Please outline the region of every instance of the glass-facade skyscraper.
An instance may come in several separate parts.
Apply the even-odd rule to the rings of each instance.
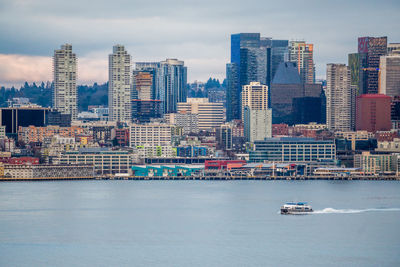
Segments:
[[[162,114],[171,113],[175,113],[177,110],[177,102],[186,102],[187,94],[187,69],[184,65],[184,62],[176,59],[166,59],[168,60],[160,62],[159,67],[156,72],[157,77],[156,86],[156,96],[155,98],[162,101]]]
[[[358,40],[358,51],[361,62],[360,67],[360,72],[361,72],[359,84],[359,91],[364,94],[373,94],[378,93],[379,81],[379,72],[380,56],[383,56],[387,54],[387,37],[359,37]]]
[[[285,45],[285,40],[271,40],[273,38],[261,37],[259,33],[240,33],[231,35],[231,62],[227,66],[227,90],[226,94],[227,98],[227,121],[235,119],[241,119],[241,106],[240,97],[243,85],[251,84],[249,82],[259,82],[264,85],[270,86],[273,76],[273,71],[275,66],[275,71],[280,62],[283,62],[287,53],[287,48],[288,40]]]

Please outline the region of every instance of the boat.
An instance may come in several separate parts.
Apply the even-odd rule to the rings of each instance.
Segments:
[[[305,202],[289,202],[281,206],[281,214],[287,215],[288,214],[296,215],[307,214],[312,213],[313,211],[312,207]]]

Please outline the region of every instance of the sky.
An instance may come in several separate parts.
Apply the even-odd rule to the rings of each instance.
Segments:
[[[71,43],[78,58],[78,84],[102,83],[108,80],[108,57],[114,44],[123,44],[134,61],[160,61],[169,58],[177,58],[184,61],[188,69],[188,81],[205,81],[210,77],[225,79],[225,67],[230,59],[230,35],[234,33],[247,32],[259,32],[263,36],[276,39],[303,40],[314,45],[314,58],[317,78],[324,78],[327,63],[347,63],[347,54],[357,51],[357,37],[362,36],[388,36],[388,42],[400,42],[400,1],[338,0],[333,1],[321,0],[272,0],[154,0],[150,1],[124,0],[98,0],[94,1],[74,0],[0,0],[0,86],[19,86],[25,81],[36,82],[52,80],[52,55],[62,44]]]

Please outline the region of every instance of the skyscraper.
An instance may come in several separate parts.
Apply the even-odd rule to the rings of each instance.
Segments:
[[[110,114],[109,117],[111,121],[131,121],[132,112],[131,105],[132,96],[131,89],[131,57],[122,45],[114,45],[113,48],[113,54],[109,54],[109,90],[108,94],[109,100],[109,110]]]
[[[244,123],[244,130],[247,141],[253,142],[256,140],[262,140],[272,136],[272,110],[268,108],[268,86],[260,84],[259,82],[250,82],[250,85],[243,85],[242,96],[242,119]]]
[[[292,109],[293,99],[305,96],[304,95],[304,87],[301,81],[298,71],[296,63],[292,62],[285,62],[280,64],[278,68],[274,78],[271,84],[270,92],[271,100],[271,107],[273,111],[273,123],[283,123],[292,124]]]
[[[391,54],[380,57],[379,78],[379,93],[387,95],[392,97],[396,96],[400,96],[400,54],[391,53]]]
[[[158,70],[157,68],[156,94],[155,98],[162,101],[163,108],[162,109],[163,113],[173,113],[177,111],[177,102],[186,102],[187,94],[187,69],[184,65],[184,62],[176,59],[166,59],[166,61],[161,61]]]
[[[271,66],[272,64],[271,71],[271,79],[272,81],[274,77],[280,63],[287,61],[288,61],[288,57],[289,53],[288,46],[289,43],[288,40],[272,40],[271,45]]]
[[[146,70],[140,71],[134,70],[133,72],[132,81],[134,97],[135,98],[142,100],[149,100],[153,99],[153,91],[152,89],[154,84],[153,83],[153,77],[154,75],[152,71],[144,71]]]
[[[251,109],[263,110],[268,109],[268,86],[260,84],[259,82],[250,82],[250,84],[248,85],[244,85],[242,91],[241,97],[242,101],[241,106],[242,104],[242,121],[244,118],[244,109],[246,106],[250,108]]]
[[[271,38],[260,37],[260,33],[240,33],[231,35],[231,62],[227,66],[227,120],[240,119],[241,117],[241,112],[240,95],[242,90],[242,86],[250,83],[251,82],[260,82],[261,84],[269,86],[271,79]]]
[[[289,47],[289,61],[297,63],[298,71],[300,75],[301,81],[303,84],[307,83],[312,84],[310,83],[315,83],[315,69],[313,57],[313,44],[308,44],[304,41],[291,41]]]
[[[55,108],[63,114],[70,114],[72,119],[77,119],[77,88],[76,84],[77,74],[77,62],[76,55],[72,51],[72,45],[66,44],[61,46],[61,49],[54,51],[53,62],[54,87],[53,92],[53,107]]]
[[[326,118],[327,125],[330,130],[335,130],[348,131],[354,129],[355,88],[350,84],[350,69],[344,64],[327,64],[327,77],[326,100],[326,108],[327,120]]]
[[[360,58],[360,71],[359,92],[363,94],[371,94],[378,93],[378,78],[380,57],[387,54],[387,37],[359,37],[358,40],[358,51]]]
[[[239,71],[237,63],[228,63],[226,66],[226,78],[227,82],[226,91],[226,108],[227,106],[226,115],[226,121],[230,121],[241,118],[239,105],[240,107],[240,102],[241,104],[240,97],[239,82]]]

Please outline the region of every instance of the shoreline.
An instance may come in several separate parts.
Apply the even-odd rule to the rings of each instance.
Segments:
[[[295,177],[291,176],[261,177],[229,176],[209,176],[205,177],[187,176],[180,176],[176,177],[172,176],[164,176],[160,177],[156,176],[150,177],[137,176],[121,177],[106,177],[101,176],[97,177],[51,177],[29,178],[0,178],[0,182],[21,181],[65,181],[98,180],[121,180],[142,181],[151,180],[164,181],[177,180],[181,181],[184,180],[219,181],[252,180],[257,181],[315,181],[322,180],[353,181],[351,180],[360,181],[400,181],[400,176],[362,176],[340,177],[316,176],[305,176]]]

